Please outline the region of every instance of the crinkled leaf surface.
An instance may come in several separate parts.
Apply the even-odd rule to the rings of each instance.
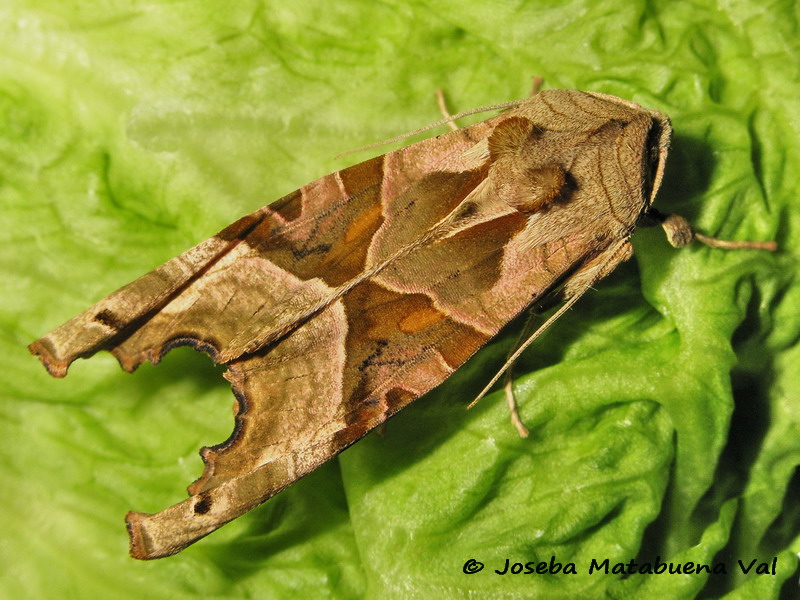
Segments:
[[[299,595],[321,598],[541,597],[546,598],[792,598],[797,592],[795,555],[800,549],[800,370],[800,291],[795,282],[799,214],[800,13],[795,2],[657,2],[609,0],[475,2],[431,1],[235,2],[5,0],[0,9],[0,247],[3,376],[0,391],[1,596],[12,598],[280,598]],[[182,487],[201,472],[197,447],[225,440],[232,427],[230,390],[206,357],[181,349],[130,377],[106,353],[74,365],[68,380],[51,380],[24,346],[105,295],[244,214],[357,157],[332,160],[336,154],[437,120],[433,90],[444,87],[455,111],[522,97],[537,73],[552,87],[574,87],[619,95],[671,114],[677,133],[658,207],[690,217],[700,229],[723,238],[779,240],[778,254],[670,248],[654,229],[636,233],[636,258],[599,285],[528,353],[516,370],[516,390],[532,437],[520,441],[509,424],[501,394],[495,392],[468,413],[462,408],[497,368],[514,339],[514,326],[444,385],[391,421],[384,437],[372,435],[281,495],[177,556],[148,564],[129,560],[122,517],[127,509],[156,510],[182,499]],[[590,560],[650,562],[658,555],[662,561],[726,563],[729,575],[656,576],[587,574]],[[579,575],[495,575],[507,556],[513,561],[550,560],[576,563]],[[777,556],[777,576],[741,575],[735,560],[769,560]],[[465,576],[461,566],[471,557],[486,564],[483,572]]]

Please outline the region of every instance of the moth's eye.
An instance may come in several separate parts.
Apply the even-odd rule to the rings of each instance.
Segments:
[[[643,187],[642,193],[644,198],[650,200],[653,186],[659,166],[660,156],[660,152],[659,143],[661,135],[661,128],[655,118],[648,133],[647,143],[645,156]]]

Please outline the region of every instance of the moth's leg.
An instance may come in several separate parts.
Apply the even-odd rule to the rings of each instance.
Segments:
[[[502,367],[472,402],[468,405],[469,409],[478,402],[508,370],[515,362],[526,348],[541,335],[544,331],[573,306],[575,302],[599,280],[608,275],[618,264],[627,260],[633,255],[633,248],[628,239],[622,239],[585,263],[565,282],[561,288],[545,296],[533,307],[540,310],[553,299],[558,298],[566,301],[559,309],[520,343],[518,343]],[[513,408],[517,407],[514,401]]]
[[[687,245],[694,239],[710,247],[726,249],[754,249],[774,251],[778,248],[774,241],[763,242],[759,241],[740,241],[722,240],[696,232],[686,219],[678,215],[662,213],[651,207],[646,213],[641,225],[646,226],[660,225],[663,229],[669,242],[673,247],[680,248]]]
[[[452,119],[452,115],[449,111],[447,107],[445,97],[442,89],[437,89],[435,93],[436,93],[437,103],[440,111],[447,123],[448,128],[452,131],[456,131],[460,128],[456,124]]]
[[[513,378],[512,373],[515,361],[511,361],[505,373],[503,387],[512,424],[522,438],[528,437],[529,431],[522,421],[518,411],[518,407],[513,390]],[[506,361],[509,361],[516,351],[533,332],[535,329],[534,325],[535,319],[540,312],[536,307],[530,310],[524,326],[514,345],[506,356]]]
[[[532,87],[530,95],[532,97],[537,95],[541,90],[543,82],[543,78],[539,76],[534,76],[532,83]]]
[[[529,431],[522,421],[518,411],[518,406],[513,391],[513,377],[512,373],[516,359],[511,359],[517,351],[536,330],[536,320],[542,315],[565,300],[564,289],[558,288],[537,301],[535,305],[529,308],[525,324],[514,345],[510,350],[506,358],[507,369],[505,373],[503,386],[510,415],[511,421],[521,438],[528,437]]]

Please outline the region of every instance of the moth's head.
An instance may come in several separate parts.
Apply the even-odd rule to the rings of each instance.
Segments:
[[[616,215],[628,215],[635,220],[651,206],[662,182],[672,131],[668,117],[661,113],[640,108],[638,112],[621,119],[617,118],[611,119],[602,127],[597,130],[597,137],[604,135],[613,138],[613,151],[605,156],[616,168],[608,167],[603,178],[603,187],[611,189]],[[624,179],[624,185],[619,182],[614,182],[612,176],[617,173]],[[632,209],[634,213],[628,213],[628,209]]]
[[[651,110],[633,102],[605,94],[594,92],[565,91],[569,100],[575,108],[570,114],[578,127],[594,130],[594,140],[613,138],[614,151],[604,157],[612,160],[623,174],[625,185],[617,187],[622,205],[615,207],[617,214],[627,214],[627,207],[633,208],[633,202],[643,212],[650,207],[661,184],[672,133],[671,123],[667,115],[655,110]],[[642,213],[637,210],[635,215],[630,215],[635,219]],[[625,193],[625,187],[636,196]],[[598,126],[598,119],[604,122]]]
[[[487,141],[485,154],[492,166],[491,176],[496,193],[513,207],[528,215],[555,207],[564,210],[609,219],[621,227],[632,229],[641,216],[651,205],[662,180],[672,130],[668,117],[662,113],[644,108],[636,103],[600,93],[571,90],[545,90],[500,117]]]

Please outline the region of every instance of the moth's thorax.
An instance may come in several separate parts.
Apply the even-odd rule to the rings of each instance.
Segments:
[[[527,197],[509,200],[525,212],[534,212],[539,209],[565,213],[560,217],[550,214],[548,229],[562,230],[561,222],[574,219],[579,222],[604,225],[607,231],[619,232],[632,229],[642,212],[650,205],[660,184],[671,133],[669,121],[665,115],[613,97],[574,90],[546,90],[494,119],[495,127],[488,140],[493,167],[498,174],[498,189],[510,197],[509,173],[516,177],[516,192],[528,190]]]

